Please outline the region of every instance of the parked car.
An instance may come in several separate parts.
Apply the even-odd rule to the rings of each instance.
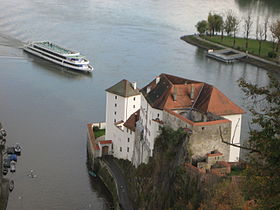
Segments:
[[[15,154],[20,155],[21,153],[21,148],[19,144],[20,143],[16,143],[15,148],[14,146],[15,152]]]
[[[11,165],[10,170],[10,172],[13,173],[16,171],[16,162],[15,161],[11,161],[10,167]]]
[[[4,168],[10,168],[10,163],[11,161],[9,157],[5,157],[7,158],[4,158],[3,163]]]
[[[6,149],[7,153],[8,154],[14,154],[15,152],[15,148],[13,147],[7,147],[7,151]]]
[[[17,161],[17,155],[16,154],[12,154],[8,156],[11,162],[12,161],[18,162]]]
[[[3,170],[3,175],[7,175],[8,171],[7,167],[6,169],[5,167]]]

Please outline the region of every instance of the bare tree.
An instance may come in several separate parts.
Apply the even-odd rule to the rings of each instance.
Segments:
[[[267,39],[267,33],[269,25],[269,20],[270,16],[268,14],[265,18],[264,23],[264,41],[268,40]]]
[[[256,29],[256,40],[260,39],[259,38],[259,26],[260,28],[259,20],[259,16],[257,16]]]
[[[265,31],[263,27],[259,25],[258,30],[259,44],[259,56],[261,53],[262,42],[265,40],[263,39],[265,35]]]
[[[273,39],[277,41],[276,47],[276,51],[277,53],[279,48],[280,42],[280,19],[271,24],[270,29]]]
[[[233,35],[234,39],[233,43],[233,47],[235,47],[236,39],[236,33],[238,32],[239,28],[240,20],[236,17],[238,16],[234,16],[232,24],[233,26]]]
[[[244,20],[245,37],[246,39],[246,45],[245,47],[247,51],[248,48],[248,41],[249,37],[252,27],[253,22],[252,19],[252,15],[250,11],[247,16]]]

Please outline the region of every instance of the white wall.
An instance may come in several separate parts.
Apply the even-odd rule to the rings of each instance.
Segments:
[[[231,121],[232,122],[231,127],[231,143],[233,143],[237,145],[241,145],[240,144],[241,126],[242,116],[241,114],[238,114],[234,115],[228,115],[222,116],[225,118]],[[230,146],[230,155],[229,160],[230,162],[234,162],[239,160],[240,152],[240,148],[232,146]]]
[[[113,151],[113,156],[120,159],[127,159],[130,161],[132,160],[133,150],[135,138],[135,132],[125,127],[122,128],[124,129],[121,129],[116,126],[114,126],[113,128],[112,126],[112,131],[114,138],[113,143],[113,147],[114,153]],[[129,141],[128,139],[129,137]]]
[[[154,121],[155,119],[162,120],[162,110],[160,110],[152,108],[143,95],[141,95],[141,101],[140,116],[140,120],[144,129],[143,135],[144,141],[146,141],[148,148],[144,148],[143,151],[143,161],[145,162],[148,160],[149,156],[153,156],[154,143],[155,139],[159,134],[159,123]]]
[[[115,125],[115,122],[124,121],[124,122],[134,113],[140,108],[141,98],[140,94],[138,95],[127,97],[123,97],[112,93],[106,92],[106,134],[105,139],[113,141],[113,153],[114,157],[118,158],[127,159],[131,161],[132,157],[135,137],[135,133],[129,130],[127,133],[127,127],[123,127],[123,130],[119,128]],[[129,137],[129,142],[127,141]]]
[[[112,132],[114,125],[115,122],[121,121],[121,120],[125,122],[130,116],[140,108],[140,94],[138,95],[133,96],[129,97],[124,97],[114,94],[107,92],[106,93],[106,137],[105,135],[106,140],[114,140],[114,135]]]

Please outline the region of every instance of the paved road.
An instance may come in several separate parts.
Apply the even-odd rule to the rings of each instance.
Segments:
[[[133,210],[133,206],[131,201],[129,198],[126,181],[120,169],[114,161],[114,160],[110,158],[106,158],[104,161],[110,168],[112,172],[114,177],[117,182],[118,191],[119,195],[119,199],[122,209],[127,210]]]

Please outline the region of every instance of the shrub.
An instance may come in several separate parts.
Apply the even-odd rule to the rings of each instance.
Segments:
[[[271,58],[276,58],[277,57],[277,53],[273,51],[269,51],[271,52],[268,52],[268,57]]]

